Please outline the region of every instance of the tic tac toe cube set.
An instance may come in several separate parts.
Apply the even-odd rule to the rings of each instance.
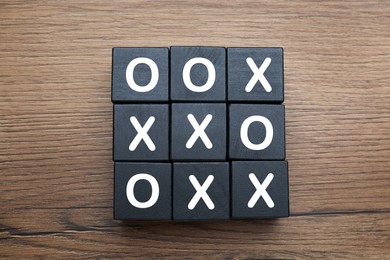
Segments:
[[[115,162],[114,173],[114,218],[121,220],[206,220],[238,218],[262,218],[285,217],[289,216],[288,175],[288,166],[285,160],[285,119],[283,75],[283,48],[176,47],[166,48],[113,48],[112,71],[112,100],[114,104],[113,157]]]

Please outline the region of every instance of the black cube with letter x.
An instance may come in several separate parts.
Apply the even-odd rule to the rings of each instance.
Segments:
[[[153,104],[149,105],[141,104],[126,104],[120,105],[116,104],[114,107],[114,136],[113,157],[115,161],[167,161],[169,158],[168,140],[169,136],[169,106],[165,104]]]
[[[174,161],[226,161],[226,144],[227,140],[226,117],[226,105],[213,103],[199,103],[191,104],[173,103],[171,111],[172,112],[171,123],[171,159]]]
[[[288,186],[288,166],[286,161],[234,161],[232,164],[232,217],[237,218],[286,217],[289,215]]]
[[[173,163],[173,219],[178,220],[203,220],[228,219],[230,216],[230,189],[229,166],[227,162],[215,162],[211,163]]]
[[[281,103],[284,99],[284,85],[283,54],[283,48],[228,48],[227,52],[228,60],[228,97],[229,101],[251,101],[267,103]]]
[[[170,48],[112,48],[112,101],[114,105],[113,149],[114,171],[114,218],[120,220],[213,220],[235,218],[276,218],[289,216],[288,168],[285,159],[285,118],[284,93],[283,48],[239,48],[174,46]]]

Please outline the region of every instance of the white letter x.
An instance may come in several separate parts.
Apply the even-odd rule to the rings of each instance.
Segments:
[[[269,208],[273,208],[274,207],[274,203],[273,201],[267,192],[266,189],[274,178],[274,175],[271,173],[269,173],[262,184],[259,182],[254,173],[249,173],[249,177],[253,185],[255,186],[256,190],[251,199],[249,200],[248,205],[249,208],[253,208],[256,203],[261,196],[262,196],[264,200]]]
[[[145,144],[146,144],[150,151],[154,151],[156,148],[153,142],[147,133],[155,121],[155,117],[151,116],[147,121],[144,126],[145,127],[142,127],[136,117],[132,116],[131,118],[130,116],[130,121],[136,130],[137,131],[137,135],[136,136],[131,143],[130,142],[129,149],[130,151],[134,151],[137,147],[141,140],[144,140]]]
[[[250,81],[246,84],[245,91],[247,92],[251,92],[255,85],[258,79],[262,85],[266,91],[266,92],[270,92],[272,91],[272,87],[264,76],[264,73],[270,64],[271,62],[271,58],[267,57],[259,68],[258,69],[256,65],[252,58],[248,57],[246,61],[249,66],[254,74]]]
[[[213,146],[210,140],[204,131],[205,129],[211,121],[212,119],[212,115],[208,114],[200,125],[198,123],[193,114],[188,114],[187,118],[193,127],[195,131],[189,139],[186,144],[186,148],[188,149],[192,148],[197,139],[200,137],[207,149],[211,149]]]
[[[206,191],[214,180],[214,176],[213,175],[209,175],[201,187],[197,179],[194,175],[190,175],[189,178],[190,181],[196,190],[196,193],[191,200],[188,205],[188,209],[190,210],[194,209],[198,202],[201,198],[203,199],[207,207],[211,210],[215,208],[214,204],[210,198]]]

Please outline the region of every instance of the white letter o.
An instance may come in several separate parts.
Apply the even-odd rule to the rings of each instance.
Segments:
[[[126,191],[127,198],[130,203],[135,207],[140,208],[148,208],[153,206],[157,201],[159,197],[159,186],[157,180],[151,175],[144,173],[140,173],[135,175],[130,178],[127,184]],[[140,202],[135,198],[134,193],[134,188],[135,184],[140,180],[145,180],[149,182],[151,186],[152,190],[152,192],[151,196],[148,201],[144,202]]]
[[[251,116],[247,118],[246,118],[242,124],[241,127],[240,134],[242,142],[248,149],[255,150],[262,150],[266,148],[271,144],[273,137],[273,128],[272,124],[266,117],[260,116]],[[264,141],[259,144],[253,144],[249,139],[248,134],[248,130],[249,126],[254,122],[260,122],[265,126],[266,134]]]
[[[156,63],[152,60],[148,58],[142,57],[138,57],[140,58],[133,59],[128,65],[126,71],[126,79],[128,86],[132,89],[137,92],[146,92],[150,91],[155,88],[158,82],[159,76],[159,71],[157,66]],[[151,79],[149,83],[147,85],[143,86],[139,86],[134,80],[134,69],[137,65],[142,63],[148,65],[151,70]]]
[[[190,90],[194,92],[204,92],[208,90],[214,85],[216,77],[216,73],[215,68],[211,61],[205,58],[198,57],[188,60],[183,69],[183,80],[186,87]],[[190,73],[192,66],[198,63],[202,63],[201,64],[205,65],[208,71],[208,79],[206,83],[202,86],[197,86],[192,83],[190,76]]]

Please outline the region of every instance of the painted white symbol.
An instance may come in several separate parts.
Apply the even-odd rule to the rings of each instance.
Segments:
[[[197,179],[194,175],[189,175],[189,179],[196,191],[196,193],[191,200],[188,205],[188,210],[193,210],[197,204],[200,199],[202,198],[206,205],[211,211],[215,208],[214,204],[207,193],[207,190],[213,181],[214,180],[214,176],[213,175],[209,175],[201,187]]]
[[[132,60],[128,65],[126,71],[126,78],[128,86],[135,91],[145,93],[143,92],[148,92],[155,88],[158,82],[159,76],[159,71],[157,66],[155,62],[152,60],[148,58],[143,57],[139,57]],[[147,85],[143,86],[139,86],[134,80],[134,68],[140,64],[144,64],[148,65],[151,71],[151,77],[150,81]]]
[[[144,209],[152,207],[157,201],[159,197],[159,185],[156,179],[151,175],[144,173],[140,173],[131,177],[128,182],[126,188],[126,193],[128,201],[135,207]],[[135,184],[140,180],[145,180],[149,182],[151,186],[152,192],[150,197],[148,201],[142,202],[138,201],[135,197],[134,192],[134,188]]]
[[[256,189],[256,191],[251,198],[248,203],[248,208],[253,208],[261,196],[264,200],[269,208],[273,208],[275,205],[273,201],[266,190],[269,185],[275,176],[271,173],[269,173],[262,184],[259,182],[254,173],[249,173],[249,178]]]
[[[260,81],[266,92],[270,92],[272,91],[272,87],[271,86],[267,80],[264,75],[264,73],[270,64],[271,62],[271,58],[267,57],[259,68],[258,69],[256,65],[252,58],[248,57],[246,61],[249,66],[254,74],[250,81],[246,84],[245,91],[247,92],[251,92],[255,85],[257,81]]]
[[[268,147],[271,143],[273,139],[273,128],[272,124],[266,117],[260,116],[256,115],[258,116],[251,116],[245,119],[241,126],[240,132],[240,136],[243,144],[249,149],[254,150],[262,150]],[[259,144],[255,144],[250,141],[248,136],[248,132],[249,126],[254,122],[258,122],[262,123],[265,127],[266,134],[265,137],[264,141]]]
[[[197,57],[189,60],[185,65],[183,71],[183,80],[186,87],[190,90],[194,92],[204,92],[208,90],[214,85],[216,77],[216,73],[215,68],[211,61],[205,58]],[[190,72],[193,65],[197,64],[198,63],[205,65],[208,71],[208,79],[206,83],[202,86],[197,86],[192,83],[190,76]]]
[[[129,149],[130,151],[134,151],[142,140],[144,140],[145,144],[146,144],[150,151],[155,151],[156,148],[155,145],[148,134],[148,132],[151,127],[155,121],[155,117],[151,116],[147,121],[143,127],[140,124],[136,117],[132,116],[131,118],[130,116],[130,121],[136,130],[137,134],[131,143],[130,142]]]
[[[188,149],[192,148],[194,144],[197,140],[199,138],[201,138],[207,149],[211,149],[213,146],[209,138],[205,132],[206,127],[208,126],[212,119],[213,118],[211,114],[207,114],[207,115],[204,119],[200,125],[198,123],[193,114],[188,114],[187,118],[189,122],[190,122],[194,129],[194,132],[187,142],[186,144],[186,148]]]

